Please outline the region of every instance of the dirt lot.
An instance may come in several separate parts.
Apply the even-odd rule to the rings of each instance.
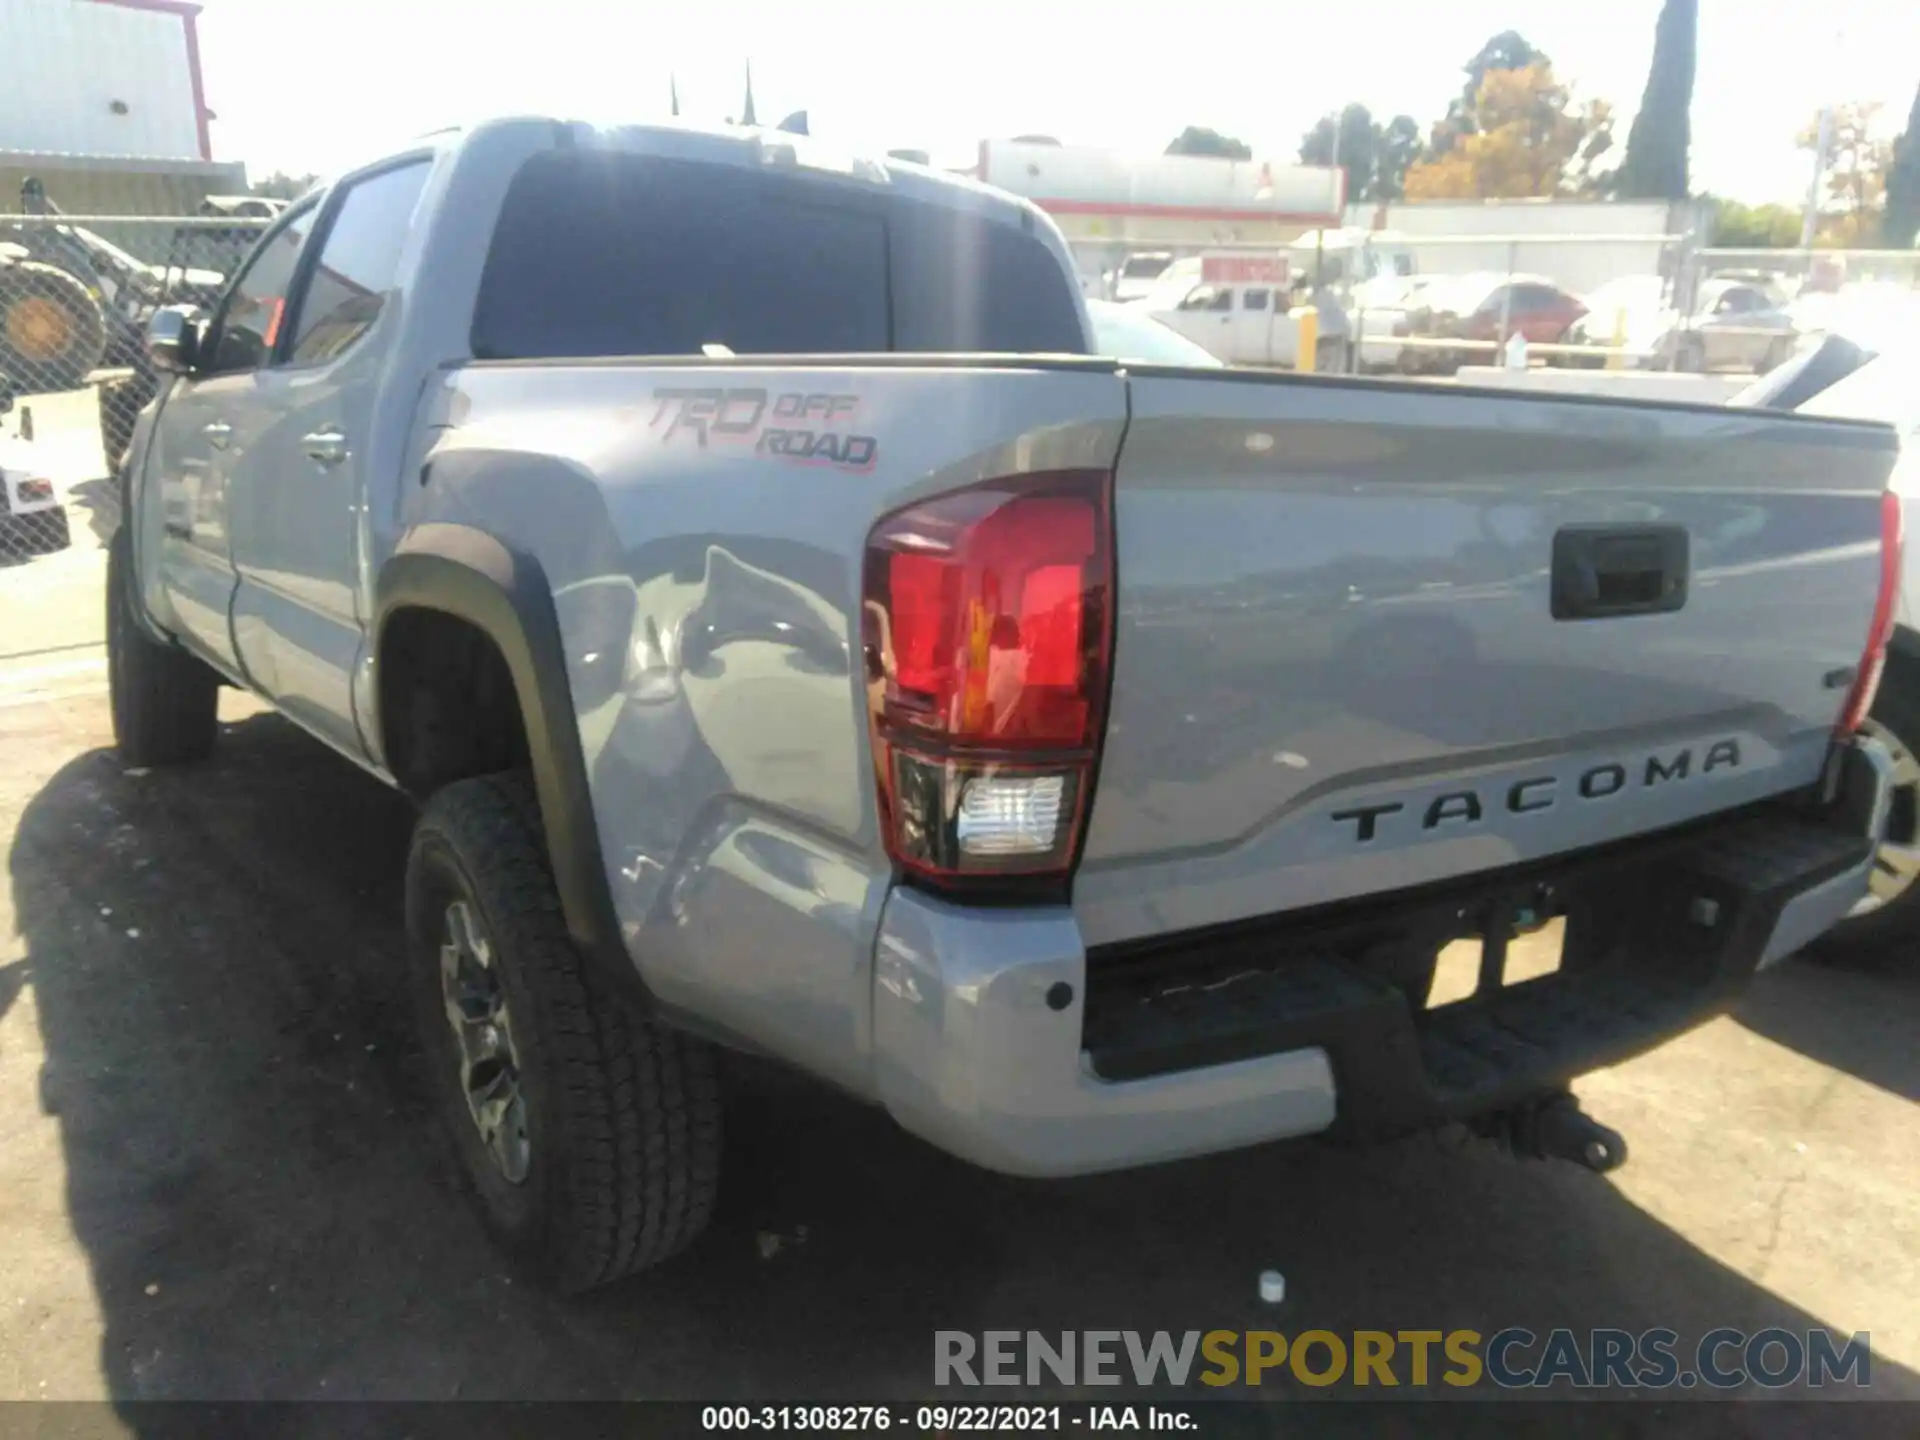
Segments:
[[[906,1398],[929,1390],[933,1329],[1065,1329],[1645,1327],[1872,1331],[1874,1396],[1920,1400],[1919,963],[1789,967],[1768,977],[1737,1015],[1581,1087],[1592,1111],[1628,1134],[1635,1158],[1609,1179],[1430,1138],[1364,1154],[1298,1144],[1107,1179],[1036,1185],[978,1173],[901,1134],[885,1117],[763,1068],[736,1069],[723,1212],[697,1250],[654,1275],[584,1300],[559,1303],[511,1281],[465,1209],[419,1099],[399,978],[398,890],[407,807],[277,719],[238,710],[215,760],[189,773],[127,772],[111,753],[98,654],[71,650],[0,670],[0,823],[9,838],[6,941],[0,960],[0,1397]],[[1747,1406],[1732,1433],[1805,1431],[1777,1407]],[[1276,1312],[1257,1303],[1255,1276],[1284,1270],[1289,1298]]]

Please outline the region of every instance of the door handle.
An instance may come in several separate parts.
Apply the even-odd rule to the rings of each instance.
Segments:
[[[339,464],[348,458],[349,452],[344,434],[334,429],[323,429],[303,436],[302,444],[308,456],[319,464],[329,467]]]
[[[204,426],[202,434],[213,447],[221,449],[228,448],[232,431],[231,425],[225,422],[215,421]]]

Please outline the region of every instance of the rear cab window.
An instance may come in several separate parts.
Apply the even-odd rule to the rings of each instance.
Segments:
[[[547,152],[528,161],[511,185],[485,262],[472,332],[473,354],[482,359],[698,354],[715,345],[739,355],[986,351],[1086,353],[1087,345],[1071,277],[1042,238],[997,218],[903,197],[878,188],[723,164],[581,149]]]

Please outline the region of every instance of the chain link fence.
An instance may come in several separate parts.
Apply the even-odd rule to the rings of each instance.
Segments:
[[[1920,332],[1920,251],[1733,250],[1698,247],[1688,235],[1371,236],[1344,230],[1292,245],[1136,243],[1136,252],[1161,251],[1166,265],[1126,297],[1221,358],[1234,363],[1360,372],[1446,376],[1511,362],[1506,342],[1517,332],[1527,340],[1525,364],[1573,369],[1714,372],[1729,378],[1771,369],[1810,335],[1834,330],[1874,347],[1882,336]],[[266,213],[184,216],[0,214],[0,459],[6,510],[0,518],[0,567],[106,545],[119,521],[118,469],[138,414],[158,389],[143,349],[147,321],[164,304],[211,305],[271,220]],[[1090,295],[1113,296],[1124,267],[1111,245],[1077,247]],[[1299,312],[1308,303],[1316,309],[1313,353],[1301,355]],[[1579,290],[1557,277],[1613,273],[1615,277]]]
[[[142,217],[41,214],[0,215],[0,405],[0,472],[4,472],[6,513],[0,517],[0,568],[63,553],[105,548],[120,520],[118,474],[137,416],[159,388],[143,346],[148,320],[162,306],[184,303],[210,307],[269,223],[265,214]]]
[[[1290,244],[1138,242],[1129,254],[1114,257],[1111,244],[1075,245],[1087,295],[1132,304],[1230,364],[1466,378],[1491,366],[1646,372],[1696,377],[1668,388],[1704,399],[1789,359],[1810,336],[1836,331],[1869,345],[1920,329],[1920,251],[1735,251],[1700,247],[1692,234],[1421,235],[1347,230],[1310,234]],[[1311,352],[1301,346],[1303,310],[1313,310]],[[1607,380],[1568,381],[1607,393]]]

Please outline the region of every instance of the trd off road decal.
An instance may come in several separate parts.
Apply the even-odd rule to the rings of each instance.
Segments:
[[[851,433],[844,428],[860,405],[855,395],[812,392],[773,393],[763,388],[658,388],[652,393],[658,404],[650,425],[661,432],[661,443],[669,443],[682,433],[691,434],[701,449],[712,443],[751,444],[753,452],[797,462],[860,471],[873,467],[878,442],[870,435]]]

